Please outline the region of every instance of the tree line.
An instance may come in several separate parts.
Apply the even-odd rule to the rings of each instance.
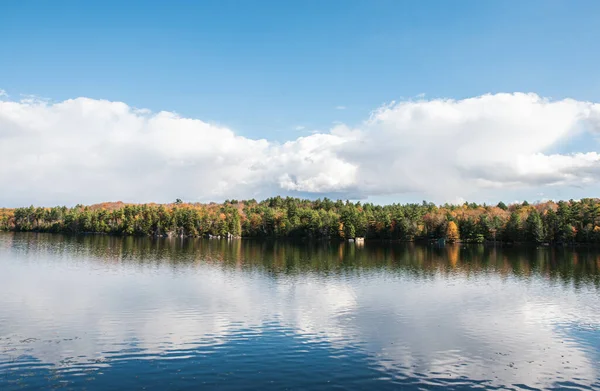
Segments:
[[[0,230],[69,233],[98,233],[118,235],[151,236],[279,238],[348,239],[357,238],[407,241],[444,239],[451,242],[456,241],[480,243],[485,241],[508,242],[527,242],[557,244],[582,243],[600,243],[600,199],[590,198],[576,200],[530,204],[526,202],[507,205],[502,202],[494,206],[471,203],[460,205],[436,205],[428,202],[384,205],[328,199],[311,200],[277,196],[258,202],[254,200],[228,200],[220,204],[185,203],[180,200],[170,204],[140,204],[108,203],[86,206],[42,208],[33,206],[13,209],[0,209]]]

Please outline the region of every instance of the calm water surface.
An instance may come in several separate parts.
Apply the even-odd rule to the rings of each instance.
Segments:
[[[511,249],[449,246],[445,248],[392,244],[302,244],[237,241],[123,239],[103,236],[73,237],[0,233],[0,390],[86,389],[91,390],[128,389],[164,390],[229,389],[580,389],[600,389],[600,251],[591,249]]]

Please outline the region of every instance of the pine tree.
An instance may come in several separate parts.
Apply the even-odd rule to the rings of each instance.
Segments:
[[[505,240],[511,242],[515,242],[520,241],[521,237],[521,218],[517,212],[512,212],[508,221],[506,225],[505,232]]]
[[[537,210],[533,210],[528,217],[526,222],[527,224],[527,230],[528,240],[536,243],[540,243],[544,241],[544,229],[543,225],[542,220]]]

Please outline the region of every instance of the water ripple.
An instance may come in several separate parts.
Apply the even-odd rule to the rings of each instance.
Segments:
[[[130,241],[116,238],[78,239],[39,235],[0,235],[0,390],[76,389],[256,389],[499,389],[522,390],[555,389],[600,390],[600,331],[599,256],[590,250],[578,255],[576,265],[568,254],[492,249],[433,250],[427,247],[382,245],[351,249],[347,244],[319,247],[243,242],[199,242],[189,247],[148,240]]]

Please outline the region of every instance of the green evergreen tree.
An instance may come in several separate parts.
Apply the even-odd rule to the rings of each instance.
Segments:
[[[512,212],[508,221],[505,228],[504,233],[505,240],[509,242],[517,242],[522,239],[521,220],[520,215],[516,212]]]
[[[527,229],[527,239],[532,242],[538,243],[542,243],[545,239],[544,228],[542,220],[537,210],[533,210],[528,217],[526,221]]]

